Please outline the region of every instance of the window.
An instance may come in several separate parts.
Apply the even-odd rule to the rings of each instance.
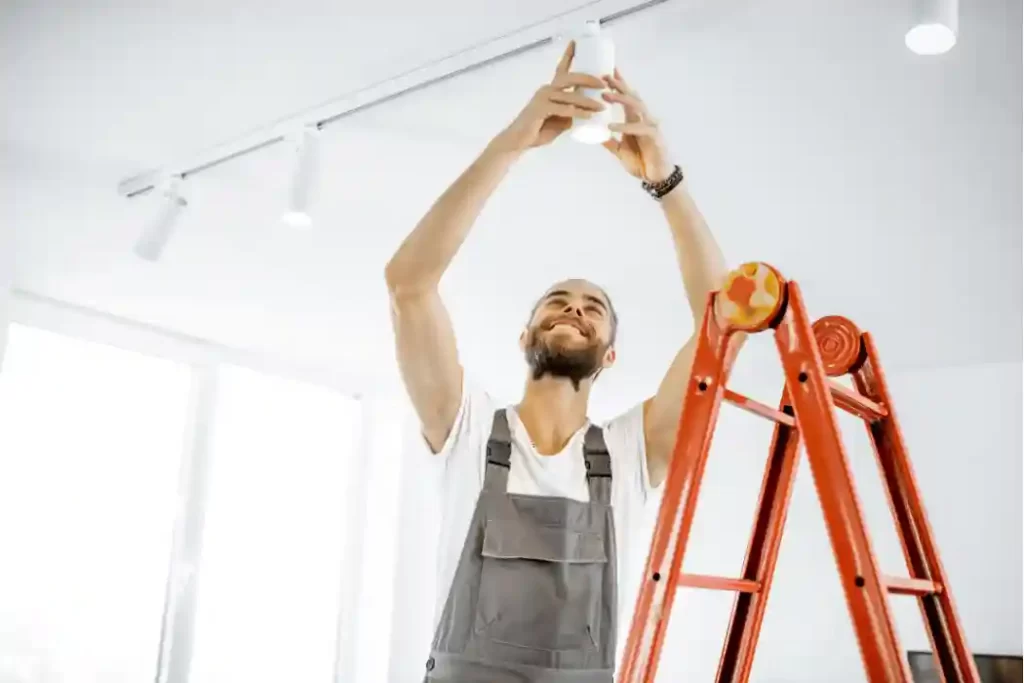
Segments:
[[[360,402],[335,391],[228,367],[219,373],[217,399],[211,438],[208,495],[206,510],[190,683],[303,681],[309,683],[331,683],[334,673],[342,588],[351,576],[353,558],[347,556],[346,491],[355,462],[362,419]]]
[[[0,385],[0,571],[0,681],[76,680],[85,683],[135,683],[155,676],[191,377],[188,366],[12,324]]]

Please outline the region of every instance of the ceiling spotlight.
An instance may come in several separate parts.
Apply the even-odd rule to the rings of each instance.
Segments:
[[[294,154],[294,165],[289,192],[289,200],[287,208],[281,220],[291,227],[302,228],[310,227],[312,221],[309,211],[310,198],[318,163],[318,149],[319,127],[312,125],[303,128],[293,136]]]
[[[146,228],[140,236],[135,245],[134,250],[137,256],[145,260],[153,262],[157,261],[168,241],[180,214],[187,205],[187,201],[180,195],[181,176],[170,176],[164,180],[156,190],[159,196],[160,205],[157,214],[154,219]]]
[[[913,24],[905,36],[905,45],[913,52],[920,55],[931,56],[946,53],[954,47],[957,41],[958,19],[958,0],[912,0],[913,10]]]

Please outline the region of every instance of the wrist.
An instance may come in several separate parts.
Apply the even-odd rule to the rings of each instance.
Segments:
[[[684,177],[682,169],[678,166],[673,166],[671,173],[661,180],[657,181],[649,181],[645,180],[642,184],[643,189],[656,200],[660,200],[674,192],[683,183]]]
[[[652,184],[658,184],[663,182],[671,176],[675,169],[674,165],[663,161],[659,161],[646,168],[645,167],[642,180]]]
[[[643,157],[645,161],[642,180],[654,184],[662,183],[671,176],[675,169],[675,164],[670,161],[672,155],[661,136],[657,135],[648,149],[644,150]]]
[[[510,162],[516,160],[526,151],[520,143],[516,136],[508,129],[504,129],[489,142],[484,152],[484,154],[502,158]]]

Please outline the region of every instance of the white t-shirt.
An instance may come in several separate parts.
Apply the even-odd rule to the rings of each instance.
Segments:
[[[449,437],[435,458],[443,459],[441,483],[441,524],[439,544],[437,597],[433,622],[435,627],[442,613],[460,557],[470,521],[484,480],[487,442],[492,428],[494,412],[501,407],[506,408],[512,437],[511,461],[507,492],[528,495],[560,496],[583,501],[590,500],[582,447],[587,424],[572,437],[562,452],[554,455],[539,455],[513,407],[500,403],[468,382],[464,385],[461,404]],[[646,558],[650,537],[635,538],[637,529],[641,527],[645,504],[652,492],[647,469],[643,428],[643,410],[641,404],[603,425],[604,436],[610,456],[613,482],[611,496],[617,545],[618,607],[618,627],[620,644],[629,628],[635,595],[631,589],[636,578],[636,552]]]

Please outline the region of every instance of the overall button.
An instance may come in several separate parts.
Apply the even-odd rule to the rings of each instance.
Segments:
[[[426,663],[426,670],[431,672],[434,668],[435,664],[434,657],[429,657]]]

